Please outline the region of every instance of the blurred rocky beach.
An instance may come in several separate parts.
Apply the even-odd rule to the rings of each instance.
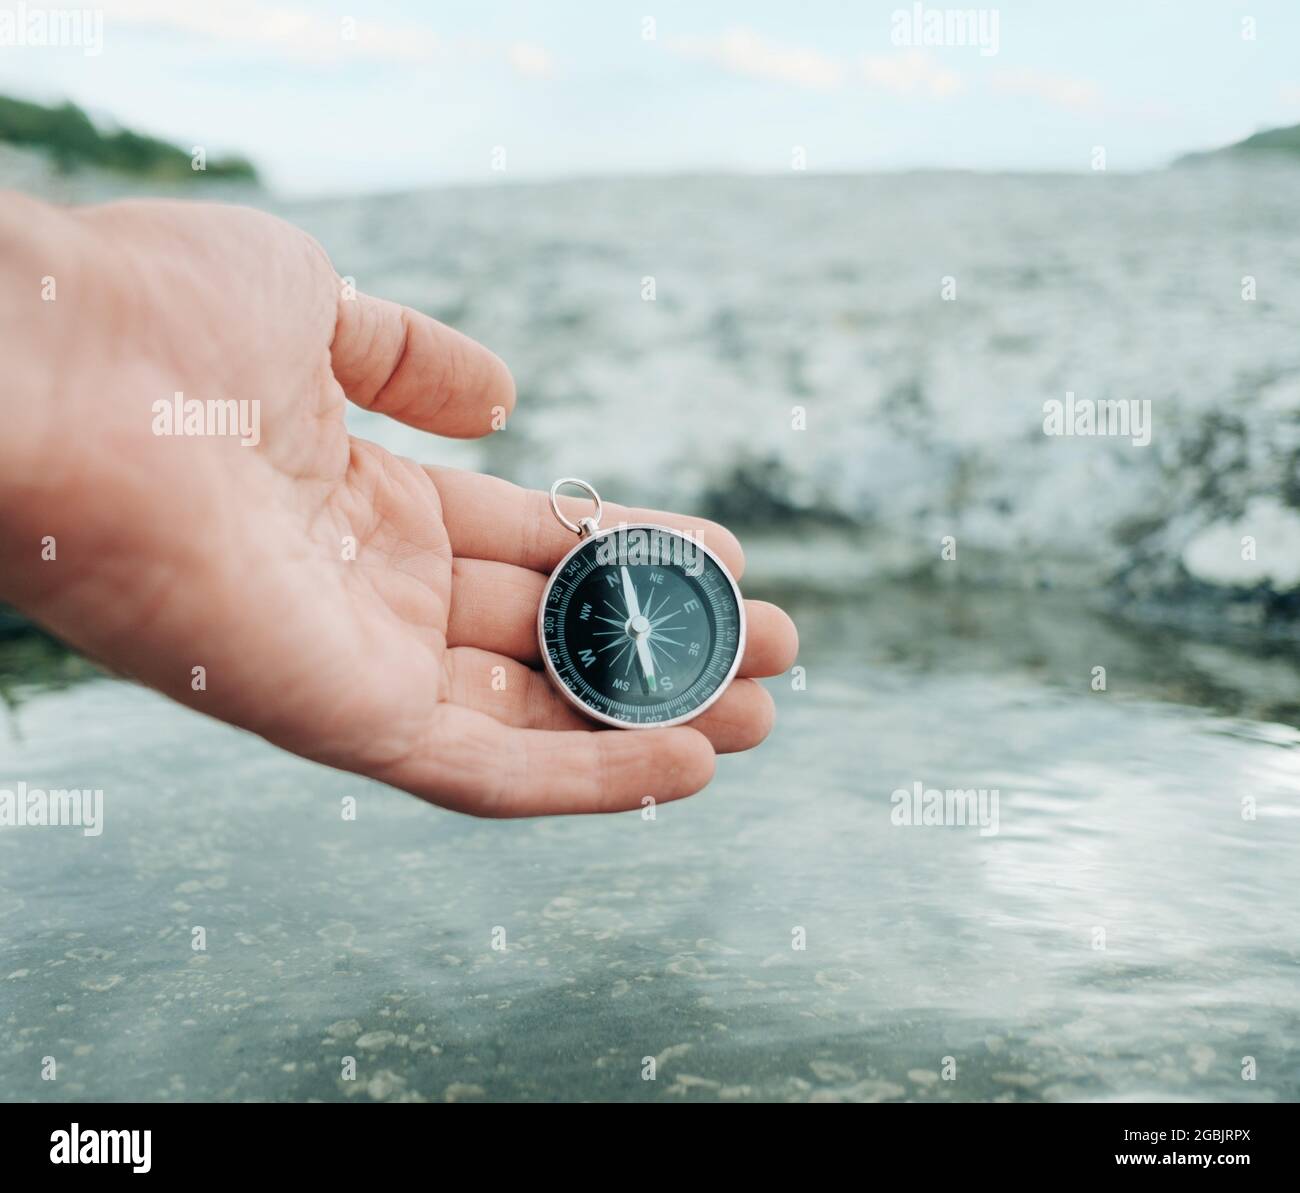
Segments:
[[[465,461],[537,486],[562,473],[588,476],[613,497],[700,510],[767,539],[762,557],[775,576],[829,589],[900,577],[1003,586],[1079,587],[1148,615],[1293,630],[1300,603],[1300,299],[1290,281],[1300,267],[1300,167],[1251,163],[1116,176],[906,175],[593,181],[462,190],[293,205],[284,213],[316,234],[359,285],[437,314],[494,346],[514,367],[522,399],[508,434],[467,449]],[[1045,435],[1045,406],[1074,400],[1145,404],[1150,438]],[[411,455],[437,455],[443,449],[402,428],[359,418],[359,430]]]
[[[446,443],[357,410],[354,430],[409,456],[482,468],[540,488],[559,475],[586,475],[613,500],[706,512],[763,541],[756,579],[833,591],[886,580],[1079,589],[1133,616],[1181,624],[1202,633],[1300,634],[1300,291],[1300,155],[1222,153],[1197,164],[1138,174],[1031,175],[936,173],[846,176],[684,177],[488,185],[315,201],[279,199],[247,177],[145,180],[12,145],[0,147],[0,184],[72,203],[154,192],[253,203],[307,228],[358,287],[425,310],[489,344],[512,365],[522,400],[506,433],[477,444]],[[1045,434],[1047,407],[1065,402],[1144,409],[1148,436]]]

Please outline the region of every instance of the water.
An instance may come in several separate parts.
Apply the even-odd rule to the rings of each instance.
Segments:
[[[65,828],[0,830],[0,1098],[823,1100],[1297,1099],[1300,1095],[1300,895],[1300,683],[1292,597],[1213,558],[1214,536],[1265,501],[1268,550],[1285,559],[1300,486],[1300,300],[1287,280],[1300,268],[1300,170],[1205,170],[1136,176],[717,179],[577,183],[274,206],[316,234],[360,287],[425,308],[487,341],[511,362],[522,398],[507,433],[480,444],[447,444],[358,412],[355,429],[416,457],[484,468],[539,487],[559,475],[587,475],[612,499],[715,513],[747,532],[747,594],[783,601],[800,624],[805,685],[773,680],[779,726],[761,750],[724,760],[710,789],[655,816],[498,823],[465,820],[370,783],[299,761],[24,637],[0,641],[0,783],[104,788],[106,831],[96,839]],[[1041,403],[1070,389],[1087,396],[1152,399],[1152,445],[1045,439]],[[998,831],[891,824],[891,793],[914,785],[998,790]],[[940,537],[958,539],[958,562],[938,561]],[[1258,277],[1258,300],[1240,300],[1244,274]],[[938,299],[943,276],[957,278],[957,302]],[[56,1057],[58,1081],[41,1081],[43,1057]]]
[[[880,589],[863,602],[783,593],[804,631],[805,690],[778,681],[779,729],[764,749],[722,761],[718,779],[703,795],[641,815],[527,822],[476,822],[305,762],[116,680],[46,686],[43,663],[11,677],[6,775],[105,788],[105,833],[93,839],[71,829],[1,831],[0,1085],[4,1098],[641,1099],[1296,1099],[1300,1094],[1296,851],[1300,843],[1300,673],[1290,658],[1138,632],[1063,599]],[[892,825],[890,794],[913,785],[999,788],[999,830]],[[1107,663],[1107,692],[1090,689],[1095,661]],[[39,1079],[45,1055],[59,1059],[57,1083]],[[642,1081],[643,1057],[658,1057],[656,1081]],[[1258,1080],[1242,1081],[1243,1057],[1255,1057]],[[191,949],[193,927],[206,929],[206,952]],[[356,1081],[340,1077],[345,1056],[357,1058]],[[342,819],[345,796],[358,799],[357,820]]]

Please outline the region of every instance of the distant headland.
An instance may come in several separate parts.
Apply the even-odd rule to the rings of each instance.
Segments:
[[[69,173],[85,166],[154,181],[181,182],[211,180],[237,181],[258,183],[256,168],[244,158],[230,156],[205,160],[170,143],[123,128],[100,129],[81,108],[71,103],[51,106],[0,96],[0,142],[46,153],[58,168]]]
[[[1293,160],[1300,164],[1300,125],[1291,126],[1260,131],[1238,142],[1213,150],[1190,153],[1179,157],[1173,164],[1178,166],[1209,161],[1226,160]]]

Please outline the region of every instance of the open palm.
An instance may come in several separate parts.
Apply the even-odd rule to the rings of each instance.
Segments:
[[[618,810],[693,793],[713,774],[714,753],[755,746],[771,728],[772,700],[751,678],[741,678],[691,726],[640,732],[597,729],[571,710],[540,672],[534,622],[546,575],[575,540],[551,518],[545,496],[488,476],[418,465],[346,433],[347,399],[440,436],[479,437],[499,427],[515,401],[510,373],[489,351],[426,316],[349,290],[314,241],[288,224],[251,210],[193,204],[127,203],[32,219],[64,272],[56,302],[3,298],[14,350],[38,355],[49,365],[20,368],[14,440],[31,499],[6,513],[6,560],[54,538],[58,556],[41,568],[12,567],[4,595],[109,666],[307,757],[389,782],[447,807],[488,816]],[[257,402],[260,441],[244,446],[237,435],[160,434],[155,404],[179,393],[202,402]],[[774,606],[748,601],[749,635],[741,676],[776,675],[792,662],[797,640],[790,620]],[[605,522],[650,521],[693,530],[740,576],[744,562],[736,539],[716,524],[669,514],[607,505]]]

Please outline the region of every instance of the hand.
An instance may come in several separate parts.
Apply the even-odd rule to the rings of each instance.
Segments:
[[[138,201],[65,213],[9,195],[0,204],[0,325],[8,382],[0,398],[0,595],[110,667],[308,758],[380,779],[449,808],[494,816],[622,810],[697,792],[713,774],[714,753],[754,747],[771,728],[773,701],[752,678],[741,678],[692,725],[651,731],[599,730],[572,711],[539,670],[534,618],[546,576],[574,540],[552,519],[545,496],[486,476],[418,465],[346,433],[346,399],[441,436],[483,436],[514,404],[514,386],[506,367],[487,350],[426,316],[361,294],[350,299],[321,248],[304,233],[249,209]],[[243,447],[238,436],[160,435],[157,404],[179,392],[187,399],[260,402],[259,443]],[[773,675],[788,668],[797,649],[793,623],[773,605],[747,601],[749,632],[742,676]],[[698,532],[739,578],[744,560],[734,536],[712,522],[608,505],[607,523],[652,521]],[[56,300],[41,301],[44,277],[55,278]],[[57,557],[40,558],[51,535]],[[572,498],[571,517],[587,511]]]

